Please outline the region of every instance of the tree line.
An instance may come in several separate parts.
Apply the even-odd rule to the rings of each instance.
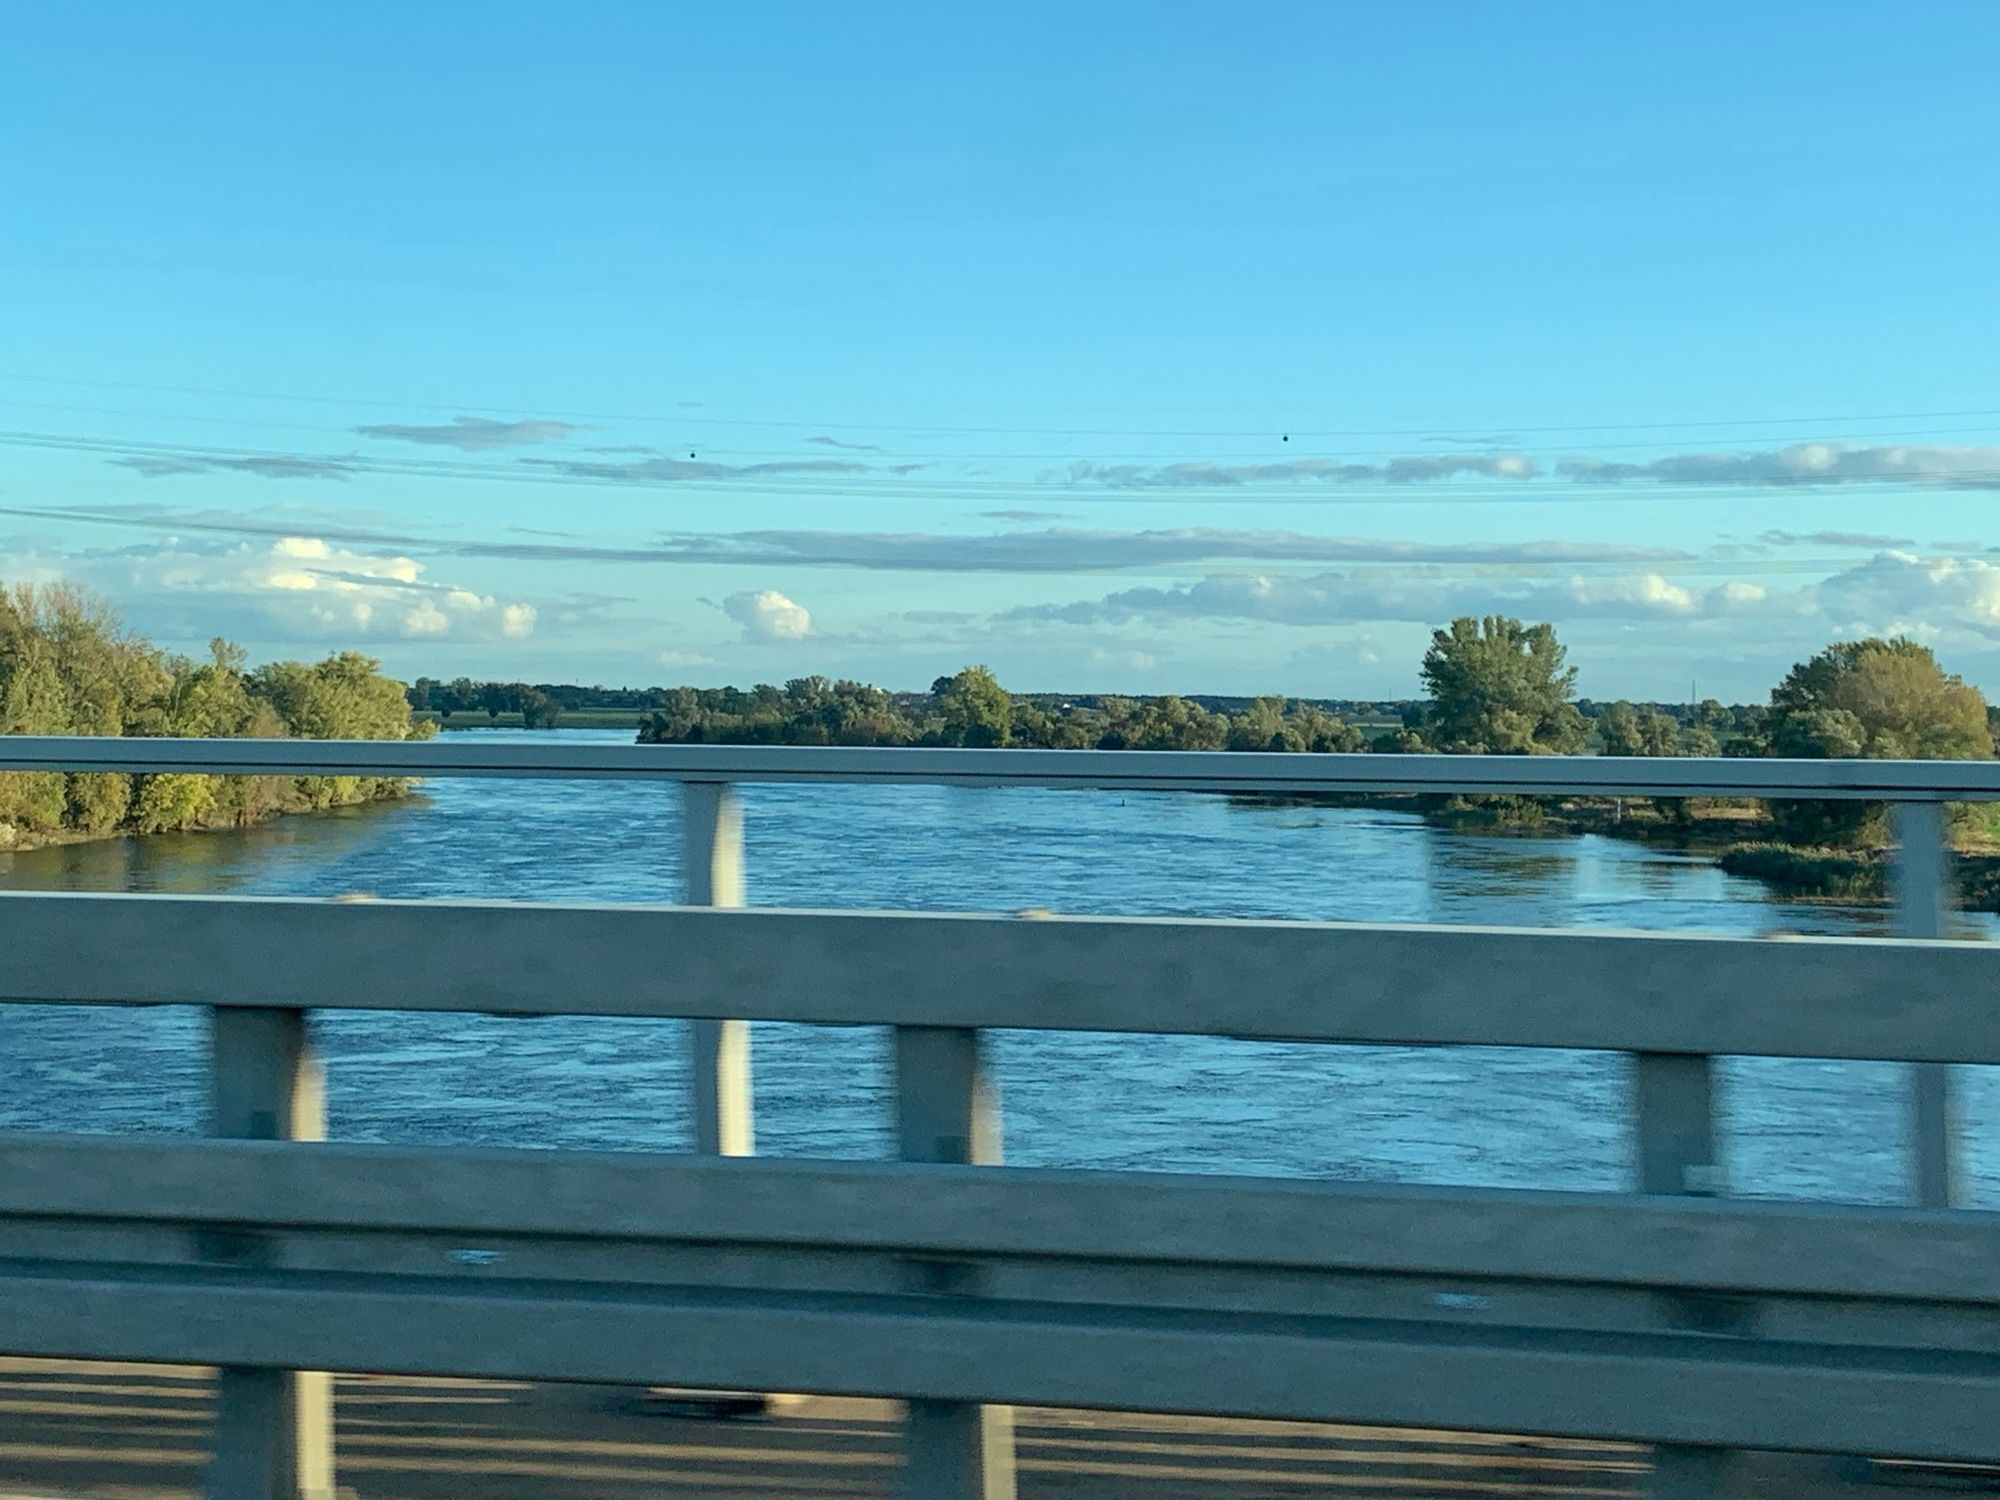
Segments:
[[[680,688],[663,691],[660,704],[640,722],[641,742],[990,747],[1349,751],[1365,748],[1364,734],[1344,718],[1315,705],[1276,698],[1256,698],[1241,712],[1218,711],[1175,695],[1141,699],[1109,696],[1072,700],[1012,696],[983,665],[935,681],[927,694],[894,694],[870,685],[815,676],[745,690]]]
[[[94,734],[403,739],[433,732],[416,714],[520,714],[530,726],[553,727],[566,707],[631,709],[643,742],[1235,751],[1778,756],[1808,758],[1993,758],[1995,716],[1978,690],[1942,668],[1928,647],[1903,639],[1839,642],[1792,668],[1763,705],[1605,703],[1577,699],[1575,671],[1553,627],[1499,616],[1459,619],[1434,632],[1419,668],[1424,698],[1386,704],[1261,698],[1012,695],[985,666],[970,666],[913,694],[814,675],[750,688],[613,689],[420,678],[407,690],[359,653],[248,668],[243,651],[218,639],[205,660],[174,655],[125,631],[109,608],[78,589],[0,588],[0,733]],[[282,811],[314,809],[399,794],[402,782],[356,777],[259,778],[54,772],[0,775],[0,849],[69,836],[248,824]],[[1883,809],[1865,803],[1775,804],[1770,817],[1785,843],[1867,848],[1883,838]],[[1984,818],[1960,809],[1959,827],[1984,833]],[[1662,809],[1685,819],[1688,802]]]
[[[477,682],[466,676],[447,682],[421,676],[407,688],[408,705],[417,714],[436,714],[441,722],[448,723],[459,713],[485,713],[490,723],[502,714],[519,714],[528,729],[558,728],[565,708],[598,706],[582,700],[593,690],[557,688],[553,690],[520,682]],[[643,691],[611,690],[612,695],[629,698],[633,701],[603,706],[638,708],[645,706],[650,696]]]
[[[1755,705],[1663,705],[1573,700],[1574,676],[1550,627],[1498,621],[1496,636],[1482,622],[1466,620],[1440,632],[1424,665],[1427,699],[1377,701],[1159,696],[1012,694],[982,665],[936,679],[927,693],[896,693],[858,682],[814,676],[749,688],[618,690],[621,698],[645,697],[650,703],[638,722],[641,742],[877,745],[1298,752],[1576,753],[1710,755],[1757,732],[1764,716]],[[507,711],[505,697],[493,696],[494,712]]]
[[[927,694],[894,694],[860,683],[811,677],[749,689],[665,689],[639,726],[641,742],[893,745],[1099,749],[1653,756],[1777,756],[1795,758],[1987,759],[1995,756],[1995,715],[1978,690],[1942,668],[1929,648],[1905,639],[1869,639],[1835,644],[1791,669],[1763,705],[1725,705],[1713,699],[1675,706],[1577,700],[1575,670],[1552,625],[1495,617],[1459,619],[1434,632],[1419,669],[1426,694],[1372,733],[1319,705],[1272,695],[1226,710],[1177,696],[1064,700],[1012,695],[981,665],[936,680]],[[1778,838],[1789,844],[1868,848],[1885,838],[1885,813],[1878,803],[1775,803],[1768,812]],[[1684,824],[1698,807],[1693,799],[1662,800],[1661,813]],[[1959,828],[1985,835],[1985,814],[1959,808]]]
[[[125,630],[109,607],[80,590],[61,585],[0,587],[0,733],[267,738],[404,739],[428,735],[431,726],[413,723],[402,684],[382,675],[375,660],[349,651],[315,663],[276,662],[250,669],[243,650],[217,638],[205,660],[172,654]],[[222,777],[176,773],[137,776],[100,772],[23,772],[0,775],[0,848],[19,848],[68,837],[248,825],[282,812],[314,810],[401,794],[405,783],[391,779],[356,777]]]

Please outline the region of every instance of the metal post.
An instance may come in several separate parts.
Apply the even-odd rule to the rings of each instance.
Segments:
[[[1950,878],[1945,808],[1936,801],[1912,801],[1893,804],[1894,857],[1892,871],[1898,936],[1935,940],[1949,936]],[[1953,1082],[1948,1063],[1918,1063],[1911,1066],[1911,1114],[1915,1203],[1924,1208],[1948,1208],[1963,1202],[1955,1157]]]
[[[898,1151],[904,1161],[932,1163],[998,1163],[1001,1158],[1000,1114],[996,1085],[983,1063],[980,1033],[968,1028],[904,1027],[895,1028]],[[1014,1500],[1015,1474],[1012,1408],[948,1401],[910,1400],[904,1434],[903,1500]],[[978,1295],[976,1268],[945,1262],[911,1264],[913,1289],[939,1295]]]
[[[754,1127],[749,1023],[737,1020],[697,1020],[690,1023],[693,1078],[692,1101],[696,1150],[705,1155],[746,1156],[754,1154]],[[744,905],[741,804],[732,785],[720,782],[689,782],[683,784],[685,901],[688,905],[733,908]]]
[[[1639,1190],[1647,1194],[1707,1196],[1725,1191],[1715,1122],[1714,1060],[1704,1055],[1643,1053],[1634,1056]],[[1647,1492],[1650,1500],[1713,1500],[1728,1493],[1736,1456],[1732,1450],[1700,1445],[1656,1444]],[[1731,1310],[1688,1299],[1671,1298],[1666,1307],[1671,1321],[1707,1331],[1731,1331]]]
[[[206,1500],[330,1500],[334,1493],[332,1381],[328,1373],[225,1367],[218,1372],[212,1453],[205,1484]],[[215,1007],[210,1010],[212,1039],[211,1134],[224,1138],[309,1141],[325,1139],[324,1076],[310,1046],[304,1013],[288,1009]],[[210,1236],[207,1252],[239,1264],[265,1264],[270,1260],[269,1242],[250,1237]]]
[[[1639,1163],[1639,1190],[1645,1194],[1712,1195],[1723,1189],[1714,1114],[1713,1059],[1696,1054],[1642,1053],[1634,1057]]]

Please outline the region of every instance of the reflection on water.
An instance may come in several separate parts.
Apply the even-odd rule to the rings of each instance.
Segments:
[[[745,790],[749,899],[768,905],[1196,915],[1713,931],[1850,933],[1881,930],[1879,911],[1767,901],[1761,889],[1697,860],[1600,836],[1509,836],[1445,831],[1404,812],[1235,802],[1211,796],[970,788],[757,786]],[[1629,1181],[1628,1075],[1616,1057],[1491,1049],[1345,1049],[1194,1038],[1013,1034],[997,1037],[1011,1159],[1049,1164],[1610,1188]],[[679,803],[674,789],[640,783],[441,781],[407,803],[289,819],[245,833],[155,837],[0,857],[0,887],[625,902],[678,899]],[[683,1032],[675,1023],[569,1019],[531,1021],[359,1012],[324,1017],[334,1135],[359,1139],[681,1149],[688,1139]],[[201,1032],[194,1014],[0,1007],[0,1126],[66,1129],[195,1129],[200,1117]],[[1725,1069],[1730,1171],[1743,1190],[1865,1200],[1892,1200],[1903,1193],[1902,1071],[1886,1065],[1740,1060]],[[887,1048],[880,1032],[761,1026],[756,1055],[759,1149],[782,1153],[869,1157],[888,1150]],[[1979,1146],[2000,1104],[1988,1070],[1967,1070],[1972,1174],[1983,1197],[2000,1199],[2000,1155]],[[564,738],[619,741],[621,731],[564,731]]]

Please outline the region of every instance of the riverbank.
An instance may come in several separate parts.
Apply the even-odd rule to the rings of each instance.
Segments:
[[[1839,849],[1788,844],[1770,837],[1772,823],[1760,805],[1724,803],[1658,804],[1649,799],[1594,799],[1560,803],[1536,820],[1516,821],[1475,808],[1432,813],[1453,827],[1486,827],[1498,832],[1589,834],[1634,840],[1712,859],[1725,874],[1759,882],[1781,899],[1880,906],[1890,901],[1890,851],[1883,849]],[[2000,851],[1981,847],[1954,849],[1950,863],[1958,908],[1965,911],[2000,914]]]
[[[1252,799],[1305,804],[1387,807],[1421,816],[1429,823],[1452,831],[1531,839],[1592,835],[1629,841],[1708,859],[1726,874],[1759,882],[1778,899],[1877,907],[1889,902],[1889,850],[1841,849],[1791,845],[1773,838],[1771,820],[1759,804],[1712,799],[1465,797],[1444,798],[1425,794],[1355,794]],[[1954,849],[1951,868],[1960,910],[2000,914],[2000,849],[1983,846]]]
[[[181,782],[260,783],[263,788],[246,788],[229,797],[214,796],[209,813],[198,813],[185,821],[140,827],[129,820],[94,829],[65,826],[28,828],[0,819],[0,856],[103,842],[155,837],[164,833],[205,834],[237,832],[261,827],[283,818],[332,811],[348,810],[406,798],[420,783],[408,778],[320,777],[307,778],[174,776],[159,778]],[[184,798],[195,799],[200,790],[182,788]]]

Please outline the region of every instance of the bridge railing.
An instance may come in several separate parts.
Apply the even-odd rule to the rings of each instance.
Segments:
[[[766,749],[437,742],[407,745],[0,739],[0,769],[638,777],[686,783],[686,907],[618,907],[50,894],[0,895],[0,1002],[207,1006],[213,1035],[210,1141],[14,1134],[0,1141],[0,1353],[209,1364],[221,1370],[209,1489],[218,1500],[326,1493],[333,1483],[328,1380],[323,1371],[380,1371],[893,1396],[909,1401],[906,1491],[917,1496],[1004,1496],[1013,1483],[1005,1407],[1028,1404],[1378,1423],[1615,1439],[1654,1445],[1658,1493],[1715,1493],[1737,1448],[1797,1449],[1954,1461],[2000,1461],[2000,1219],[1954,1207],[1947,1065],[2000,1063],[1999,950],[1943,941],[1943,801],[2000,797],[2000,766],[1973,764]],[[1451,790],[1878,799],[1898,804],[1903,939],[1784,939],[1288,922],[736,910],[742,891],[737,780],[933,781],[1213,790]],[[1008,1028],[1193,1034],[1324,1043],[1576,1047],[1629,1054],[1636,1143],[1632,1194],[1497,1191],[1003,1168],[986,1033]],[[307,1012],[345,1008],[677,1018],[695,1022],[695,1156],[312,1145],[324,1118]],[[1722,1170],[1714,1059],[1730,1055],[1874,1059],[1914,1064],[1911,1209],[1733,1200]],[[897,1163],[750,1160],[750,1021],[894,1027]]]

